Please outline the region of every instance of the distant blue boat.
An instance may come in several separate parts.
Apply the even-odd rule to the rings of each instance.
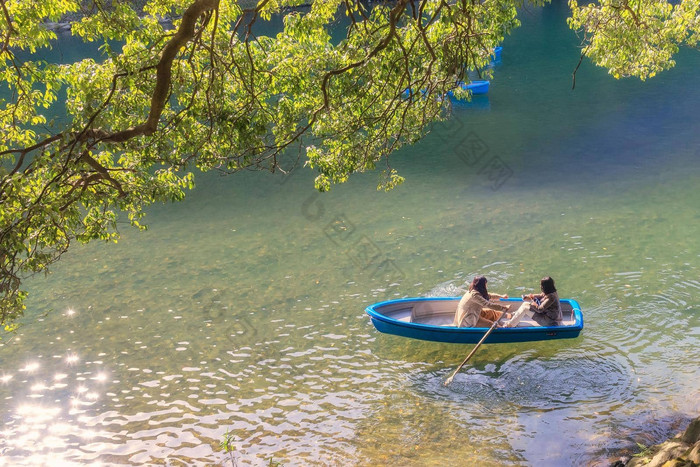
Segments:
[[[495,47],[492,55],[493,61],[497,61],[495,62],[501,61],[501,56],[503,48],[502,46],[499,46]]]
[[[436,342],[469,344],[478,342],[489,328],[456,327],[452,325],[455,313],[460,297],[432,297],[430,298],[409,298],[389,300],[368,306],[366,311],[376,329],[381,332],[409,338]],[[530,318],[521,319],[516,327],[499,327],[493,330],[484,343],[509,343],[571,338],[577,337],[583,328],[583,316],[578,302],[571,299],[560,299],[565,324],[558,326],[541,326]],[[517,299],[507,299],[503,302],[511,302],[510,311],[516,311],[524,301]]]
[[[487,94],[489,90],[490,81],[486,80],[476,80],[466,84],[463,82],[458,82],[457,85],[463,89],[463,90],[470,90],[472,95],[480,95]],[[407,99],[413,95],[417,95],[418,93],[407,87],[402,93],[402,98]],[[449,97],[454,98],[454,95],[452,91],[448,91],[447,94]],[[424,96],[426,95],[426,91],[421,89],[420,94]]]
[[[466,84],[463,82],[459,82],[458,85],[460,87],[464,90],[470,90],[472,95],[478,95],[487,94],[489,90],[490,85],[490,81],[486,80],[476,80]],[[450,96],[453,97],[452,92],[449,92]]]
[[[460,86],[464,89],[470,90],[474,95],[485,94],[489,92],[490,81],[486,80],[477,80],[471,82],[465,86],[465,84],[461,82]]]

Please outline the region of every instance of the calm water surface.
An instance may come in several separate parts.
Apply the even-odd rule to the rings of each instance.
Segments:
[[[378,174],[364,174],[322,196],[312,190],[312,173],[295,172],[290,177],[249,172],[230,177],[202,176],[185,203],[152,208],[149,231],[140,235],[125,227],[118,245],[96,244],[72,250],[48,278],[33,278],[25,325],[13,339],[0,343],[0,465],[133,464],[222,464],[228,459],[218,446],[225,431],[232,430],[238,465],[261,465],[271,458],[289,465],[442,465],[451,461],[497,465],[602,465],[639,443],[652,444],[675,432],[700,411],[698,352],[700,313],[700,120],[699,53],[683,49],[677,68],[646,83],[614,80],[585,62],[572,93],[570,75],[577,62],[576,36],[565,28],[563,6],[526,11],[523,27],[507,40],[489,96],[455,108],[453,118],[420,143],[397,154],[393,162],[408,182],[389,194],[374,191]],[[455,295],[474,274],[487,274],[492,290],[516,295],[536,288],[542,275],[553,275],[561,295],[581,301],[587,327],[577,340],[484,346],[447,389],[441,384],[472,346],[425,343],[376,333],[363,311],[369,303],[396,297],[435,294]]]

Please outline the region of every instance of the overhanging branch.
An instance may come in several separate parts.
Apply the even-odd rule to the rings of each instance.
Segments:
[[[151,104],[148,118],[144,123],[112,134],[101,140],[107,142],[123,142],[138,136],[144,135],[151,136],[157,129],[158,123],[168,98],[171,83],[172,71],[172,64],[181,48],[195,36],[195,28],[197,20],[201,15],[218,8],[219,0],[197,0],[187,9],[183,15],[181,23],[177,31],[164,47],[161,57],[156,67],[156,84],[151,99]]]

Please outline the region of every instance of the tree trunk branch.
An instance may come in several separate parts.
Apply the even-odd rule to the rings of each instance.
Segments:
[[[181,48],[195,36],[195,26],[198,18],[203,14],[218,8],[219,0],[197,0],[185,11],[180,25],[176,33],[168,42],[164,48],[160,59],[156,67],[156,84],[151,99],[151,105],[148,118],[144,123],[115,133],[104,138],[103,141],[110,142],[122,142],[141,135],[151,136],[156,130],[159,120],[167,101],[170,90],[172,71],[172,64]]]

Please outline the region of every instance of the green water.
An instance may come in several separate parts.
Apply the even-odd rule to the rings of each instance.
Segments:
[[[585,62],[572,93],[570,75],[577,62],[576,36],[564,26],[565,9],[557,5],[525,12],[522,27],[507,41],[488,96],[455,108],[453,117],[420,143],[397,154],[392,163],[408,181],[390,194],[374,191],[378,174],[363,174],[323,196],[312,191],[312,173],[297,171],[287,177],[262,173],[200,176],[197,187],[183,203],[152,208],[149,232],[137,233],[124,227],[119,245],[96,244],[72,250],[49,277],[33,278],[26,323],[14,339],[0,343],[0,465],[129,464],[207,465],[226,462],[218,443],[227,429],[233,431],[238,465],[263,465],[272,457],[286,465],[473,465],[607,465],[610,458],[670,436],[700,410],[699,333],[700,123],[699,53],[683,49],[677,68],[646,83],[614,80]],[[441,384],[472,346],[437,344],[378,334],[363,313],[368,304],[389,298],[430,294],[455,295],[474,274],[486,274],[492,290],[516,295],[536,288],[542,275],[554,276],[561,296],[576,298],[583,306],[586,327],[575,340],[483,346],[448,389]]]

